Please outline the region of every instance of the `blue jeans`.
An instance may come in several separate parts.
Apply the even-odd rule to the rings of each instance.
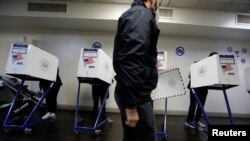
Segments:
[[[156,133],[156,125],[155,116],[153,112],[153,103],[152,101],[144,102],[138,105],[137,107],[137,111],[139,116],[139,120],[136,127],[134,128],[132,128],[126,125],[125,123],[126,117],[125,106],[123,101],[119,94],[119,88],[116,87],[115,90],[115,99],[118,106],[121,114],[121,118],[123,127],[123,141],[155,141],[157,140]]]

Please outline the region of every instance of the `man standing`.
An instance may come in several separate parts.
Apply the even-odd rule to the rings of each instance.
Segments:
[[[160,32],[157,26],[155,18],[155,13],[161,2],[161,0],[134,0],[130,9],[123,13],[118,22],[118,27],[114,45],[113,60],[113,64],[116,74],[115,78],[117,82],[115,90],[115,99],[121,114],[123,129],[123,141],[156,141],[156,130],[155,117],[153,111],[153,104],[150,95],[152,90],[155,89],[158,81],[158,74],[156,66],[157,62],[157,44],[159,33]]]
[[[195,128],[196,128],[193,124],[197,125],[198,126],[205,129],[206,125],[200,121],[202,113],[201,109],[197,106],[197,101],[195,99],[193,92],[191,88],[191,77],[190,73],[188,77],[190,78],[187,88],[190,89],[190,103],[189,107],[188,114],[185,124],[186,127]],[[206,100],[208,92],[208,88],[206,87],[201,87],[197,88],[194,88],[194,90],[198,97],[203,107],[204,107]],[[216,52],[211,52],[209,55],[210,58],[212,56],[219,53]],[[195,63],[199,62],[197,61],[193,62]],[[194,123],[193,122],[194,120]]]

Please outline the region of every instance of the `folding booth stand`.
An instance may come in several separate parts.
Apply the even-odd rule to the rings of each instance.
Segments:
[[[32,131],[32,127],[45,121],[41,119],[37,120],[34,119],[35,114],[44,99],[47,95],[54,83],[56,79],[57,70],[58,66],[58,58],[30,44],[25,44],[17,43],[12,45],[9,54],[5,71],[5,74],[12,76],[21,80],[21,82],[16,89],[11,83],[9,86],[17,90],[13,101],[3,123],[3,127],[6,132],[8,132],[11,130],[22,130],[26,133],[30,133]],[[37,100],[36,97],[38,96],[33,93],[28,92],[24,85],[25,81],[39,81],[42,80],[47,80],[52,82],[50,86]],[[20,104],[24,97],[30,101]],[[20,112],[22,110],[28,106],[30,106],[29,110]],[[20,113],[22,114],[16,114]]]
[[[106,123],[112,124],[112,120],[108,117],[105,119],[101,120],[101,115],[104,109],[104,105],[106,104],[106,100],[108,97],[109,91],[108,87],[107,89],[102,103],[98,113],[97,117],[93,126],[82,126],[78,124],[82,121],[82,119],[79,115],[79,103],[80,91],[80,87],[82,83],[95,84],[111,84],[112,80],[112,62],[111,60],[102,49],[84,48],[81,49],[81,50],[78,68],[78,72],[77,76],[78,80],[78,88],[76,106],[74,129],[75,133],[79,134],[80,131],[88,132],[92,132],[98,135],[100,134]]]
[[[198,104],[198,106],[201,110],[208,126],[212,124],[208,117],[208,116],[197,95],[194,90],[194,88],[205,87],[206,87],[210,90],[219,90],[223,91],[224,96],[230,121],[231,126],[232,125],[234,124],[233,117],[232,115],[230,106],[226,92],[227,89],[235,87],[239,85],[239,78],[238,73],[237,62],[234,55],[218,55],[218,54],[204,59],[198,62],[191,65],[191,86],[194,97]],[[198,126],[193,124],[195,127],[199,128]],[[206,128],[203,132],[207,132]]]
[[[164,119],[162,130],[157,132],[157,136],[163,138],[163,140],[167,140],[168,136],[166,128],[167,116],[167,100],[173,98],[185,95],[186,92],[182,77],[180,73],[179,68],[170,68],[172,69],[163,70],[160,72],[159,73],[159,79],[157,87],[152,93],[151,97],[154,101],[158,100],[163,99],[165,100]]]
[[[30,103],[34,104],[38,103],[39,100],[38,97],[41,96],[41,93],[32,91],[26,88],[28,86],[24,86],[22,90],[21,92],[20,90],[20,95],[18,99],[18,104],[12,115],[13,116],[15,115],[16,117],[28,109],[31,105]],[[4,76],[0,76],[0,81],[2,81],[4,85],[4,87],[6,87],[4,92],[9,93],[12,95],[9,97],[14,97],[16,94],[20,86],[20,84],[16,78],[14,77]],[[2,126],[3,120],[4,120],[11,105],[13,101],[13,98],[12,98],[7,101],[3,101],[5,102],[0,106],[0,122]],[[7,88],[11,91],[6,90]]]

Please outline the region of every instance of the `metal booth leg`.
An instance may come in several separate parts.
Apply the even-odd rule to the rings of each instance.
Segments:
[[[225,88],[224,90],[223,88],[223,92],[226,104],[227,108],[230,121],[231,125],[235,124],[234,123],[234,122],[231,111],[230,106],[226,92]]]
[[[198,106],[201,110],[203,114],[203,116],[204,116],[207,123],[207,125],[211,125],[211,121],[209,119],[207,114],[204,109],[204,108],[201,103],[198,96],[197,95],[194,90],[195,89],[192,89],[192,93],[194,96],[198,104]]]

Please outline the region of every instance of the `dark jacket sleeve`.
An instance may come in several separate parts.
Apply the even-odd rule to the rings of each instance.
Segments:
[[[135,107],[139,101],[140,97],[140,89],[144,86],[144,82],[148,75],[144,68],[146,61],[146,53],[149,49],[150,41],[150,35],[151,29],[150,20],[142,14],[138,12],[132,12],[125,16],[125,18],[119,20],[119,24],[118,25],[120,30],[117,38],[119,38],[119,52],[116,57],[116,63],[119,63],[116,71],[118,79],[123,80],[119,82],[123,88],[122,94],[127,108],[131,107]]]

